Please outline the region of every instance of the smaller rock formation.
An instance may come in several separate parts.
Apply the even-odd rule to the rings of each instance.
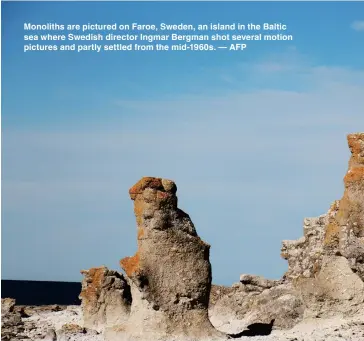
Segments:
[[[46,341],[57,341],[57,336],[56,331],[52,328],[53,329],[49,329],[43,340]]]
[[[304,311],[303,303],[291,285],[282,281],[270,280],[260,276],[242,274],[240,277],[240,283],[232,285],[235,290],[220,298],[209,310],[210,319],[215,328],[223,332],[236,337],[245,335],[249,336],[252,331],[253,325],[258,326],[266,325],[272,327],[274,319],[274,328],[283,329],[289,329],[302,320]]]
[[[199,340],[215,340],[223,336],[211,324],[208,318],[208,308],[211,285],[211,267],[209,259],[210,246],[199,237],[189,216],[177,207],[176,184],[172,181],[160,178],[144,177],[128,191],[134,203],[134,211],[137,223],[137,234],[138,250],[134,256],[122,259],[120,263],[130,281],[133,300],[129,321],[109,329],[106,334],[106,340],[164,340],[169,341],[180,339],[192,341]]]
[[[1,299],[1,340],[16,340],[20,339],[20,335],[24,332],[24,324],[22,320],[21,315],[15,308],[16,303],[15,299],[9,298]]]
[[[81,305],[83,313],[84,327],[100,331],[109,326],[113,326],[125,322],[129,316],[132,297],[131,299],[130,287],[122,274],[104,267],[99,267],[81,271],[84,276],[82,283],[82,290],[80,296],[82,303]]]
[[[98,332],[94,330],[88,329],[77,324],[73,323],[66,323],[58,330],[57,331],[57,336],[55,341],[74,341],[78,340],[81,341],[82,339],[89,340],[101,339],[98,336]],[[101,332],[100,335],[102,335]]]
[[[14,311],[15,303],[16,305],[16,300],[12,298],[2,298],[1,301],[1,315],[4,316],[8,315],[9,314]]]
[[[236,284],[232,285],[246,292],[261,292],[266,289],[269,289],[281,283],[281,281],[267,279],[261,276],[246,274],[242,274],[240,277],[240,282]]]

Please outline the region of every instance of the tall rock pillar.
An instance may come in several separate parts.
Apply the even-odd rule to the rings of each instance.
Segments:
[[[134,211],[137,223],[137,240],[138,248],[135,256],[123,258],[120,263],[130,282],[133,300],[129,319],[127,323],[107,332],[107,338],[114,340],[121,339],[118,334],[128,335],[128,340],[213,340],[218,339],[222,336],[211,324],[208,318],[208,307],[211,284],[211,267],[209,259],[210,246],[199,237],[189,216],[177,207],[176,186],[173,181],[159,178],[144,177],[129,190],[130,197],[134,202]]]

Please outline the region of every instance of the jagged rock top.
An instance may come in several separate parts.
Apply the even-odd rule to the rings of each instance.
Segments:
[[[333,202],[327,214],[317,218],[306,219],[304,228],[305,236],[297,241],[284,241],[282,251],[283,258],[288,259],[290,268],[289,273],[297,275],[304,272],[305,277],[310,277],[319,271],[323,254],[334,255],[332,254],[342,255],[351,260],[352,268],[364,279],[364,272],[363,260],[364,248],[364,133],[356,133],[347,135],[348,146],[351,152],[351,156],[349,162],[348,170],[344,178],[345,190],[342,198]]]
[[[315,313],[334,310],[347,313],[351,310],[355,311],[362,308],[364,301],[364,133],[357,133],[346,136],[351,154],[347,172],[344,178],[345,190],[342,198],[332,203],[327,214],[316,218],[305,219],[304,225],[304,237],[296,241],[283,241],[282,252],[282,257],[288,260],[289,268],[285,278],[292,280],[303,296],[308,307]],[[324,296],[325,299],[319,305]],[[317,297],[313,301],[312,297]]]
[[[353,183],[360,183],[363,190],[364,186],[364,133],[357,133],[355,134],[351,134],[347,136],[348,143],[351,153],[351,157],[349,163],[349,169],[344,179],[346,187]]]
[[[129,193],[132,200],[135,200],[138,194],[143,194],[144,190],[149,189],[157,191],[164,192],[174,195],[177,191],[177,187],[175,183],[171,180],[159,178],[151,177],[143,177],[142,179],[138,181],[135,185],[130,188]]]
[[[350,150],[354,159],[356,159],[358,163],[363,164],[364,164],[364,133],[355,133],[353,134],[349,134],[347,137],[348,142]]]
[[[172,229],[184,232],[193,237],[198,237],[193,223],[188,215],[177,207],[178,201],[176,194],[177,187],[174,181],[167,179],[152,177],[144,177],[128,190],[130,197],[134,202],[134,211],[137,223],[137,240],[140,242],[149,238],[155,239],[154,233],[160,231],[164,231],[168,229]],[[133,257],[126,257],[121,260],[120,264],[128,276],[132,276],[138,272],[140,263],[140,247]]]
[[[79,297],[82,301],[83,322],[85,327],[100,331],[106,326],[114,325],[122,322],[128,318],[132,299],[129,286],[123,274],[116,271],[110,270],[104,266],[103,266],[80,271],[84,276],[82,283],[82,290]]]
[[[104,292],[105,290],[116,289],[124,290],[129,288],[128,287],[126,280],[122,274],[116,271],[111,270],[104,266],[100,266],[86,270],[81,270],[81,274],[84,275],[84,280],[82,283],[82,290],[79,296],[83,300],[83,304],[86,301],[97,301]],[[129,300],[127,297],[124,299]],[[101,288],[104,290],[102,292]]]

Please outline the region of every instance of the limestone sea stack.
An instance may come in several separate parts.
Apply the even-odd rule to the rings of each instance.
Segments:
[[[130,197],[134,202],[134,211],[137,223],[137,253],[133,256],[122,259],[120,263],[130,282],[132,301],[130,316],[127,322],[106,330],[105,334],[106,340],[170,340],[216,340],[224,337],[211,324],[208,317],[208,308],[211,285],[211,265],[209,259],[210,245],[204,242],[198,235],[189,215],[178,208],[176,192],[177,188],[175,183],[169,180],[151,177],[144,177],[129,190]]]

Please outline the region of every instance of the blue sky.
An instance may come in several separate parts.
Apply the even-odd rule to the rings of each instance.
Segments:
[[[118,270],[119,258],[134,254],[136,247],[136,226],[128,189],[144,175],[170,178],[177,182],[180,207],[190,215],[203,239],[210,243],[214,283],[230,285],[238,281],[240,273],[251,273],[279,279],[288,266],[280,257],[281,240],[301,237],[303,218],[325,213],[333,200],[340,199],[343,191],[342,179],[346,171],[349,155],[345,134],[364,130],[364,2],[198,2],[125,3],[121,2],[15,2],[2,4],[2,277],[7,279],[80,280],[79,270],[102,264]],[[181,23],[284,22],[295,37],[292,42],[254,44],[244,52],[116,53],[23,53],[23,22],[38,24],[49,22],[81,24],[95,22]]]

